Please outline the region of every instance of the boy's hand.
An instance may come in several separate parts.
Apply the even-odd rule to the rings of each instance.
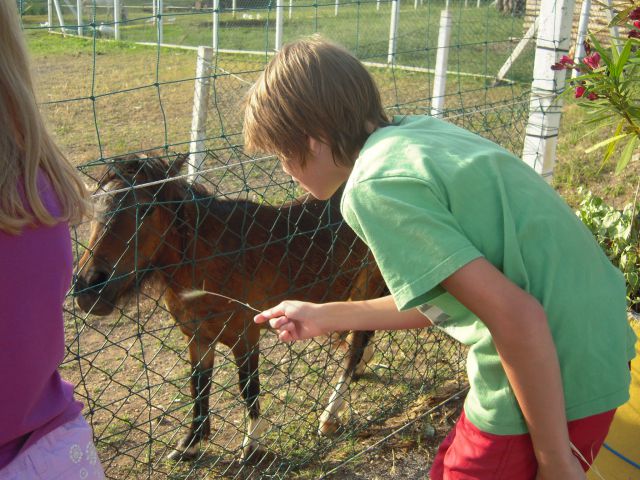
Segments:
[[[254,317],[254,321],[259,324],[269,322],[269,325],[278,332],[278,336],[281,341],[290,342],[307,339],[322,335],[329,333],[324,324],[323,317],[320,313],[322,305],[298,301],[284,301],[278,305],[259,314]]]
[[[538,471],[536,476],[536,480],[552,480],[556,479],[571,480],[586,480],[586,475],[579,460],[573,454],[569,453],[567,460],[558,465],[550,465],[546,467],[539,465]]]

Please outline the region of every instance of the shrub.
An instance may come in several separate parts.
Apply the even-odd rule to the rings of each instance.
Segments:
[[[600,198],[589,192],[584,193],[580,191],[584,195],[576,214],[591,231],[613,264],[620,269],[624,276],[627,284],[627,296],[630,308],[636,312],[640,313],[640,204],[636,203],[637,197],[620,211],[608,205]]]

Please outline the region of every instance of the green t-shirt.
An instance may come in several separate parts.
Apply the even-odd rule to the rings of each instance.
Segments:
[[[442,330],[469,347],[467,370],[471,387],[465,403],[466,416],[481,430],[496,434],[519,434],[528,431],[486,326],[438,284],[473,259],[484,256],[513,282],[539,300],[544,307],[560,360],[568,420],[583,418],[615,408],[627,401],[630,378],[627,362],[633,357],[635,336],[627,321],[624,278],[612,264],[589,232],[558,194],[526,164],[494,143],[444,121],[426,116],[397,117],[393,125],[376,130],[362,148],[342,197],[342,210],[345,220],[370,247],[399,309],[418,307]]]

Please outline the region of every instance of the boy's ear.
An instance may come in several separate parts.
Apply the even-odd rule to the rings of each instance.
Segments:
[[[320,151],[321,150],[321,146],[323,142],[310,136],[308,138],[308,143],[310,151],[315,155],[317,155]]]

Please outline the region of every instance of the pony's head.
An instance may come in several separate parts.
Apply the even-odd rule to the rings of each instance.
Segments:
[[[92,221],[89,243],[86,251],[80,260],[74,292],[78,306],[85,312],[100,315],[107,315],[111,313],[119,300],[139,287],[143,278],[148,275],[166,245],[166,240],[176,223],[178,210],[185,199],[184,180],[161,182],[177,175],[187,159],[187,155],[179,155],[170,163],[158,157],[134,154],[117,158],[104,169],[98,181],[96,197],[96,214]]]

